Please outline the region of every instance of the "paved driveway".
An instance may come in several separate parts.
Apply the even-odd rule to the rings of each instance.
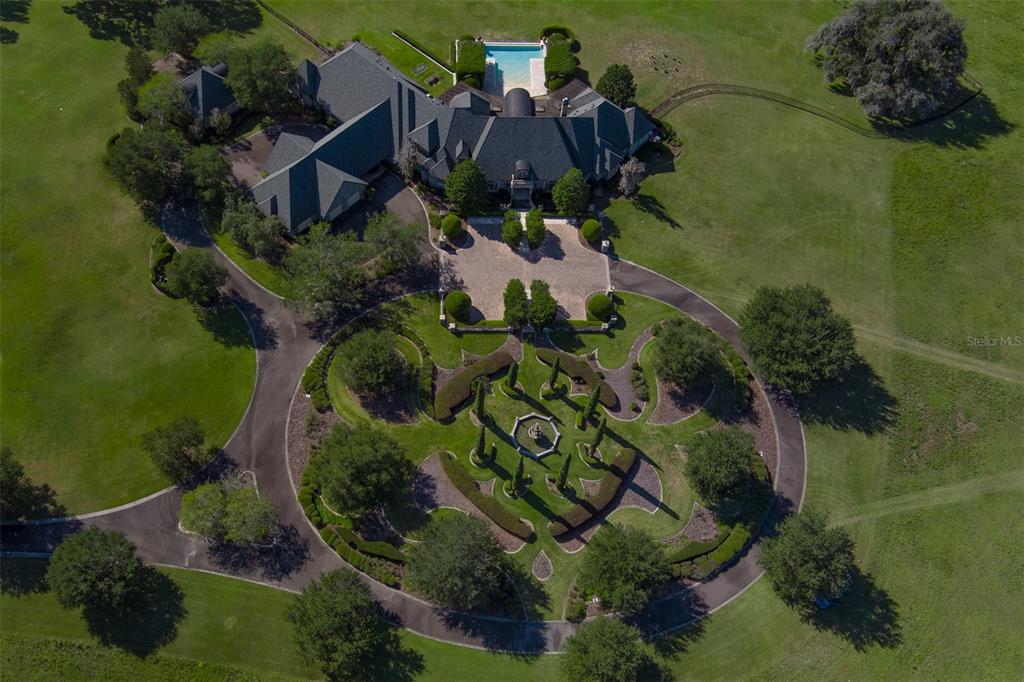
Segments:
[[[563,219],[544,219],[548,233],[540,249],[523,254],[512,250],[501,241],[501,218],[470,218],[467,232],[455,250],[441,253],[442,269],[446,288],[460,288],[470,294],[477,313],[487,319],[501,319],[503,315],[503,290],[510,279],[519,278],[527,285],[536,278],[547,282],[560,306],[559,316],[568,319],[586,319],[585,300],[591,293],[607,290],[610,283],[607,257],[580,243],[576,228]]]

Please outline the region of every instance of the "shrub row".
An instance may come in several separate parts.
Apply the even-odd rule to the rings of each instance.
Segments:
[[[708,553],[720,546],[731,534],[732,528],[728,526],[720,526],[718,535],[713,539],[701,542],[691,542],[667,553],[669,563],[678,563],[684,561],[691,560],[697,557]]]
[[[724,356],[733,379],[734,389],[733,405],[736,412],[741,412],[749,405],[751,397],[750,376],[746,363],[736,350],[724,339],[716,335],[714,336]]]
[[[304,372],[301,381],[301,388],[310,396],[312,404],[318,412],[323,413],[332,408],[327,388],[327,373],[336,350],[339,344],[364,327],[364,323],[358,321],[347,325],[333,335],[331,339],[321,348]]]
[[[466,40],[460,39],[458,46],[458,57],[455,67],[456,76],[458,80],[466,80],[471,78],[477,82],[482,82],[486,71],[485,49],[483,44],[474,40]]]
[[[528,542],[532,542],[534,538],[534,531],[513,512],[502,506],[496,499],[481,492],[475,481],[461,463],[456,459],[449,457],[446,453],[440,456],[443,469],[451,482],[464,495],[482,512],[499,526],[508,532]]]
[[[304,484],[300,489],[298,495],[298,500],[306,516],[318,529],[324,527],[324,521],[319,506],[316,502],[317,490],[313,485]],[[304,473],[304,480],[307,478]]]
[[[563,39],[557,34],[553,34],[548,38],[547,49],[544,61],[545,78],[550,79],[560,77],[568,80],[574,75],[577,67],[577,60],[572,51],[572,44],[567,40]]]
[[[429,349],[418,333],[406,326],[400,326],[397,332],[414,343],[421,356],[421,362],[418,369],[417,384],[420,407],[429,417],[434,418],[434,372],[435,366]]]
[[[374,556],[399,563],[404,563],[407,557],[396,547],[386,542],[380,541],[367,541],[355,534],[351,529],[335,525],[334,530],[350,547],[370,556]]]
[[[505,351],[496,351],[472,364],[461,371],[450,380],[436,393],[434,401],[434,417],[438,420],[444,420],[450,418],[458,406],[467,401],[471,396],[475,380],[479,377],[493,375],[508,367],[514,359]]]
[[[540,209],[533,209],[527,213],[525,222],[527,241],[530,247],[534,249],[538,248],[543,242],[546,235],[546,228]]]
[[[571,42],[575,40],[575,35],[573,31],[566,27],[553,25],[544,27],[541,32],[541,37],[546,38],[554,34],[559,34]]]
[[[649,389],[641,367],[638,363],[634,363],[631,372],[631,385],[635,395],[638,400],[645,403],[649,401]]]
[[[599,387],[599,401],[607,407],[615,406],[616,398],[614,391],[608,383],[602,379],[588,363],[579,359],[575,356],[548,348],[538,348],[536,352],[539,360],[550,366],[554,361],[555,357],[559,358],[560,370],[566,374],[572,379],[584,382],[591,391],[595,386]]]
[[[325,528],[319,533],[322,539],[337,552],[339,556],[358,570],[393,588],[398,587],[398,581],[394,574],[364,554],[350,546],[335,528]]]
[[[549,522],[548,527],[552,535],[556,537],[581,526],[592,519],[611,503],[634,464],[637,456],[635,451],[627,448],[622,450],[610,465],[608,470],[602,478],[597,492],[594,496],[585,498],[583,502],[574,506],[565,513]]]

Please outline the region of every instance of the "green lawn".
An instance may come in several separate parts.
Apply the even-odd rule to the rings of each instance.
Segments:
[[[57,3],[32,3],[27,23],[17,24],[18,42],[2,45],[2,190],[2,322],[0,336],[3,351],[0,431],[35,481],[52,485],[69,512],[85,512],[129,502],[168,485],[138,447],[142,432],[182,414],[198,417],[211,442],[224,443],[245,411],[253,385],[255,357],[243,319],[233,311],[217,317],[217,335],[235,340],[227,347],[200,325],[187,302],[171,300],[154,290],[148,279],[148,254],[154,231],[106,173],[101,163],[106,138],[128,124],[116,95],[125,47],[118,42],[91,39],[86,28]]]

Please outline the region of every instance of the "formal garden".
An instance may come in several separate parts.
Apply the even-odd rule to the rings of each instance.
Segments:
[[[289,447],[290,464],[307,516],[344,559],[383,582],[421,594],[450,607],[499,612],[510,617],[582,618],[592,597],[603,597],[605,610],[638,610],[649,596],[706,576],[742,548],[766,512],[775,460],[772,419],[743,362],[727,343],[666,305],[632,294],[615,295],[624,316],[611,332],[539,334],[452,333],[438,322],[436,295],[422,294],[392,304],[339,332],[316,357],[304,377],[293,407]],[[593,543],[627,528],[638,533],[629,540],[649,548],[659,577],[640,589],[645,597],[621,604],[600,577],[594,584],[582,580]],[[474,568],[492,561],[503,566],[511,580],[469,602],[440,588],[421,574],[439,569],[420,565],[448,556],[472,583]],[[442,550],[448,524],[467,523],[471,516],[491,557],[478,559]],[[626,584],[632,571],[626,563],[615,571]],[[586,345],[597,351],[579,355]]]

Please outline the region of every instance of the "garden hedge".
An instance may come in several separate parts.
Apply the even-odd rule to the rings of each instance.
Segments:
[[[422,358],[418,369],[417,384],[420,407],[430,418],[434,418],[434,374],[435,366],[429,349],[417,332],[403,325],[399,327],[398,332],[413,343],[417,348]]]
[[[472,306],[472,300],[468,294],[460,290],[456,290],[448,293],[445,297],[444,302],[445,312],[457,321],[468,323]]]
[[[729,343],[719,336],[714,336],[725,358],[734,382],[733,408],[738,412],[742,412],[749,404],[751,398],[750,379],[749,371],[745,362],[739,354]]]
[[[436,393],[434,401],[434,417],[438,420],[444,420],[450,418],[458,406],[467,401],[471,398],[474,382],[479,377],[493,375],[508,367],[514,359],[506,351],[497,351],[477,361],[465,368],[451,379]]]
[[[546,235],[546,229],[540,209],[533,209],[526,214],[525,222],[527,241],[530,247],[536,249],[542,244]]]
[[[447,240],[451,241],[459,237],[463,231],[462,222],[459,216],[453,213],[448,213],[441,222],[441,230]]]
[[[597,219],[589,218],[581,225],[581,234],[584,239],[589,242],[594,242],[600,239],[601,235],[601,224]]]
[[[457,80],[467,80],[471,77],[478,82],[482,82],[486,70],[485,49],[483,44],[474,40],[469,41],[460,38],[458,46],[458,56],[455,66]]]
[[[615,497],[635,463],[637,455],[635,451],[627,448],[622,450],[612,462],[600,482],[597,493],[584,499],[582,503],[576,505],[549,522],[548,528],[552,535],[556,537],[582,526],[604,510]]]
[[[310,395],[311,402],[318,412],[323,413],[332,408],[326,384],[327,374],[331,361],[339,344],[356,332],[364,329],[367,325],[361,320],[350,324],[335,333],[332,337],[319,351],[303,373],[300,384],[302,389]]]
[[[358,570],[391,587],[398,587],[398,580],[391,572],[383,569],[358,550],[354,549],[337,533],[335,528],[324,528],[320,533],[321,538],[343,559]]]
[[[545,77],[549,80],[556,77],[571,79],[577,70],[577,60],[572,51],[571,42],[559,38],[554,33],[548,40],[544,64]]]
[[[386,542],[380,541],[368,541],[358,536],[351,529],[338,526],[334,526],[335,532],[351,547],[365,554],[378,557],[399,563],[404,563],[407,557],[396,547]]]
[[[611,297],[603,293],[596,293],[586,300],[586,306],[588,319],[604,322],[608,322],[610,318],[615,311],[615,306]]]
[[[595,386],[599,388],[599,401],[607,407],[613,407],[617,401],[615,393],[611,386],[597,375],[596,371],[585,361],[581,360],[575,356],[548,348],[538,348],[536,352],[539,360],[545,364],[549,365],[553,364],[555,356],[559,358],[560,370],[574,380],[583,381],[591,391]]]
[[[545,84],[547,89],[552,92],[561,88],[565,86],[567,82],[567,79],[559,76],[557,76],[547,80]]]
[[[493,497],[482,493],[474,480],[462,464],[456,459],[450,457],[446,454],[439,455],[443,469],[451,482],[464,495],[482,512],[499,526],[508,532],[528,542],[532,542],[534,538],[534,531],[513,512],[505,508]]]
[[[575,35],[573,31],[566,27],[553,25],[544,27],[541,32],[541,37],[546,38],[558,33],[564,38],[571,42],[575,40]]]

